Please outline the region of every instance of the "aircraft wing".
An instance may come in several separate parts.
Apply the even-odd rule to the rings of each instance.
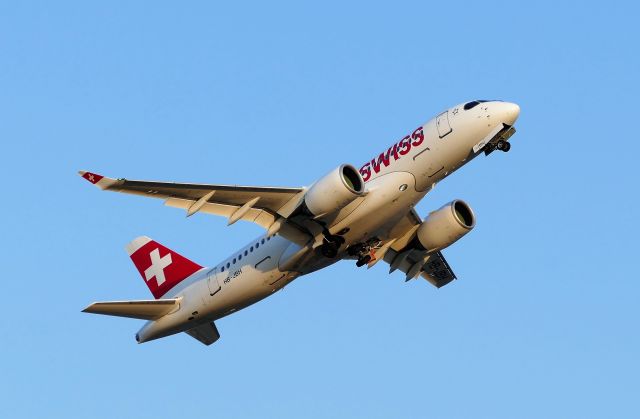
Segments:
[[[438,288],[446,285],[457,278],[441,252],[428,253],[411,247],[409,245],[422,221],[418,214],[412,209],[392,230],[392,236],[396,237],[381,246],[383,260],[390,265],[390,273],[396,270],[400,270],[406,274],[406,282],[421,275],[425,279]]]
[[[108,315],[148,320],[155,320],[165,315],[178,308],[180,299],[143,300],[125,301],[94,302],[82,311],[88,313]]]
[[[227,217],[229,225],[241,220],[253,222],[267,229],[273,228],[281,216],[285,219],[300,203],[304,194],[304,188],[264,187],[180,183],[119,179],[115,179],[84,171],[79,171],[80,176],[103,190],[118,192],[162,199],[167,206],[184,209],[189,217],[197,212],[207,213]],[[277,225],[280,234],[295,242],[304,243],[308,240],[309,236],[290,225],[285,228],[281,225]]]

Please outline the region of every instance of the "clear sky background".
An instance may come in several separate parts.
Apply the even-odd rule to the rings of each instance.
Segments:
[[[0,253],[3,293],[0,315],[0,418],[104,418],[336,418],[639,418],[640,368],[638,242],[638,139],[639,11],[634,2],[403,2],[346,4],[342,2],[240,2],[224,6],[208,2],[62,2],[0,1],[0,174],[3,180]],[[511,152],[480,157],[440,184],[418,207],[421,216],[455,198],[466,199],[477,212],[478,228],[444,253],[460,279],[439,291],[422,279],[405,284],[401,273],[389,275],[383,263],[368,271],[346,261],[295,282],[267,300],[218,322],[222,340],[209,348],[183,334],[140,346],[133,339],[142,321],[81,314],[80,310],[95,300],[150,298],[150,294],[123,249],[136,236],[146,234],[203,264],[212,265],[263,232],[259,227],[200,214],[190,218],[156,200],[100,192],[75,175],[80,168],[123,178],[283,186],[304,186],[343,162],[358,166],[445,108],[474,98],[512,100],[522,107]]]

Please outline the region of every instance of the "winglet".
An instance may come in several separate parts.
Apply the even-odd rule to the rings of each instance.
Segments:
[[[78,174],[83,178],[101,189],[107,189],[118,182],[116,179],[109,178],[98,174],[86,171],[78,171]]]

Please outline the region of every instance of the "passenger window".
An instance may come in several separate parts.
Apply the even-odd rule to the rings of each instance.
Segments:
[[[236,258],[233,259],[233,264],[237,263],[236,262]]]
[[[242,254],[238,255],[238,260],[241,260],[242,258]]]
[[[261,240],[261,244],[264,244],[265,243],[265,239],[264,238]]]
[[[248,251],[246,250],[245,249],[244,256],[247,256],[248,255]]]
[[[251,253],[252,251],[253,253],[254,248],[252,245],[250,248]]]
[[[230,266],[230,263],[229,262],[226,264],[226,265],[227,270]]]
[[[256,243],[256,249],[259,248],[259,243],[260,242]]]

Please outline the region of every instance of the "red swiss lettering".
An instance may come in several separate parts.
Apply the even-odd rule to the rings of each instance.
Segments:
[[[359,171],[363,178],[364,182],[367,182],[371,177],[371,173],[370,164],[368,161],[366,164],[361,167]]]
[[[413,146],[417,146],[421,145],[424,140],[424,137],[423,128],[421,127],[417,129],[412,133],[411,137],[414,141],[412,142]]]
[[[377,160],[373,159],[371,162],[375,173],[379,173],[379,172],[382,165],[383,163],[385,167],[389,167],[389,159],[390,155],[391,147],[385,152],[387,153],[384,152],[379,155]]]
[[[408,154],[411,148],[411,145],[410,136],[405,136],[398,144],[399,154],[402,156]]]
[[[394,161],[397,161],[399,159],[398,152],[398,145],[396,144],[394,144],[392,149],[392,153],[394,158]]]
[[[419,127],[411,134],[406,136],[396,144],[394,144],[376,158],[373,159],[362,166],[359,171],[366,183],[372,176],[372,168],[374,173],[378,174],[383,167],[388,167],[392,162],[390,158],[393,156],[393,161],[397,161],[403,156],[408,154],[412,147],[416,147],[421,145],[425,139],[423,127]]]

